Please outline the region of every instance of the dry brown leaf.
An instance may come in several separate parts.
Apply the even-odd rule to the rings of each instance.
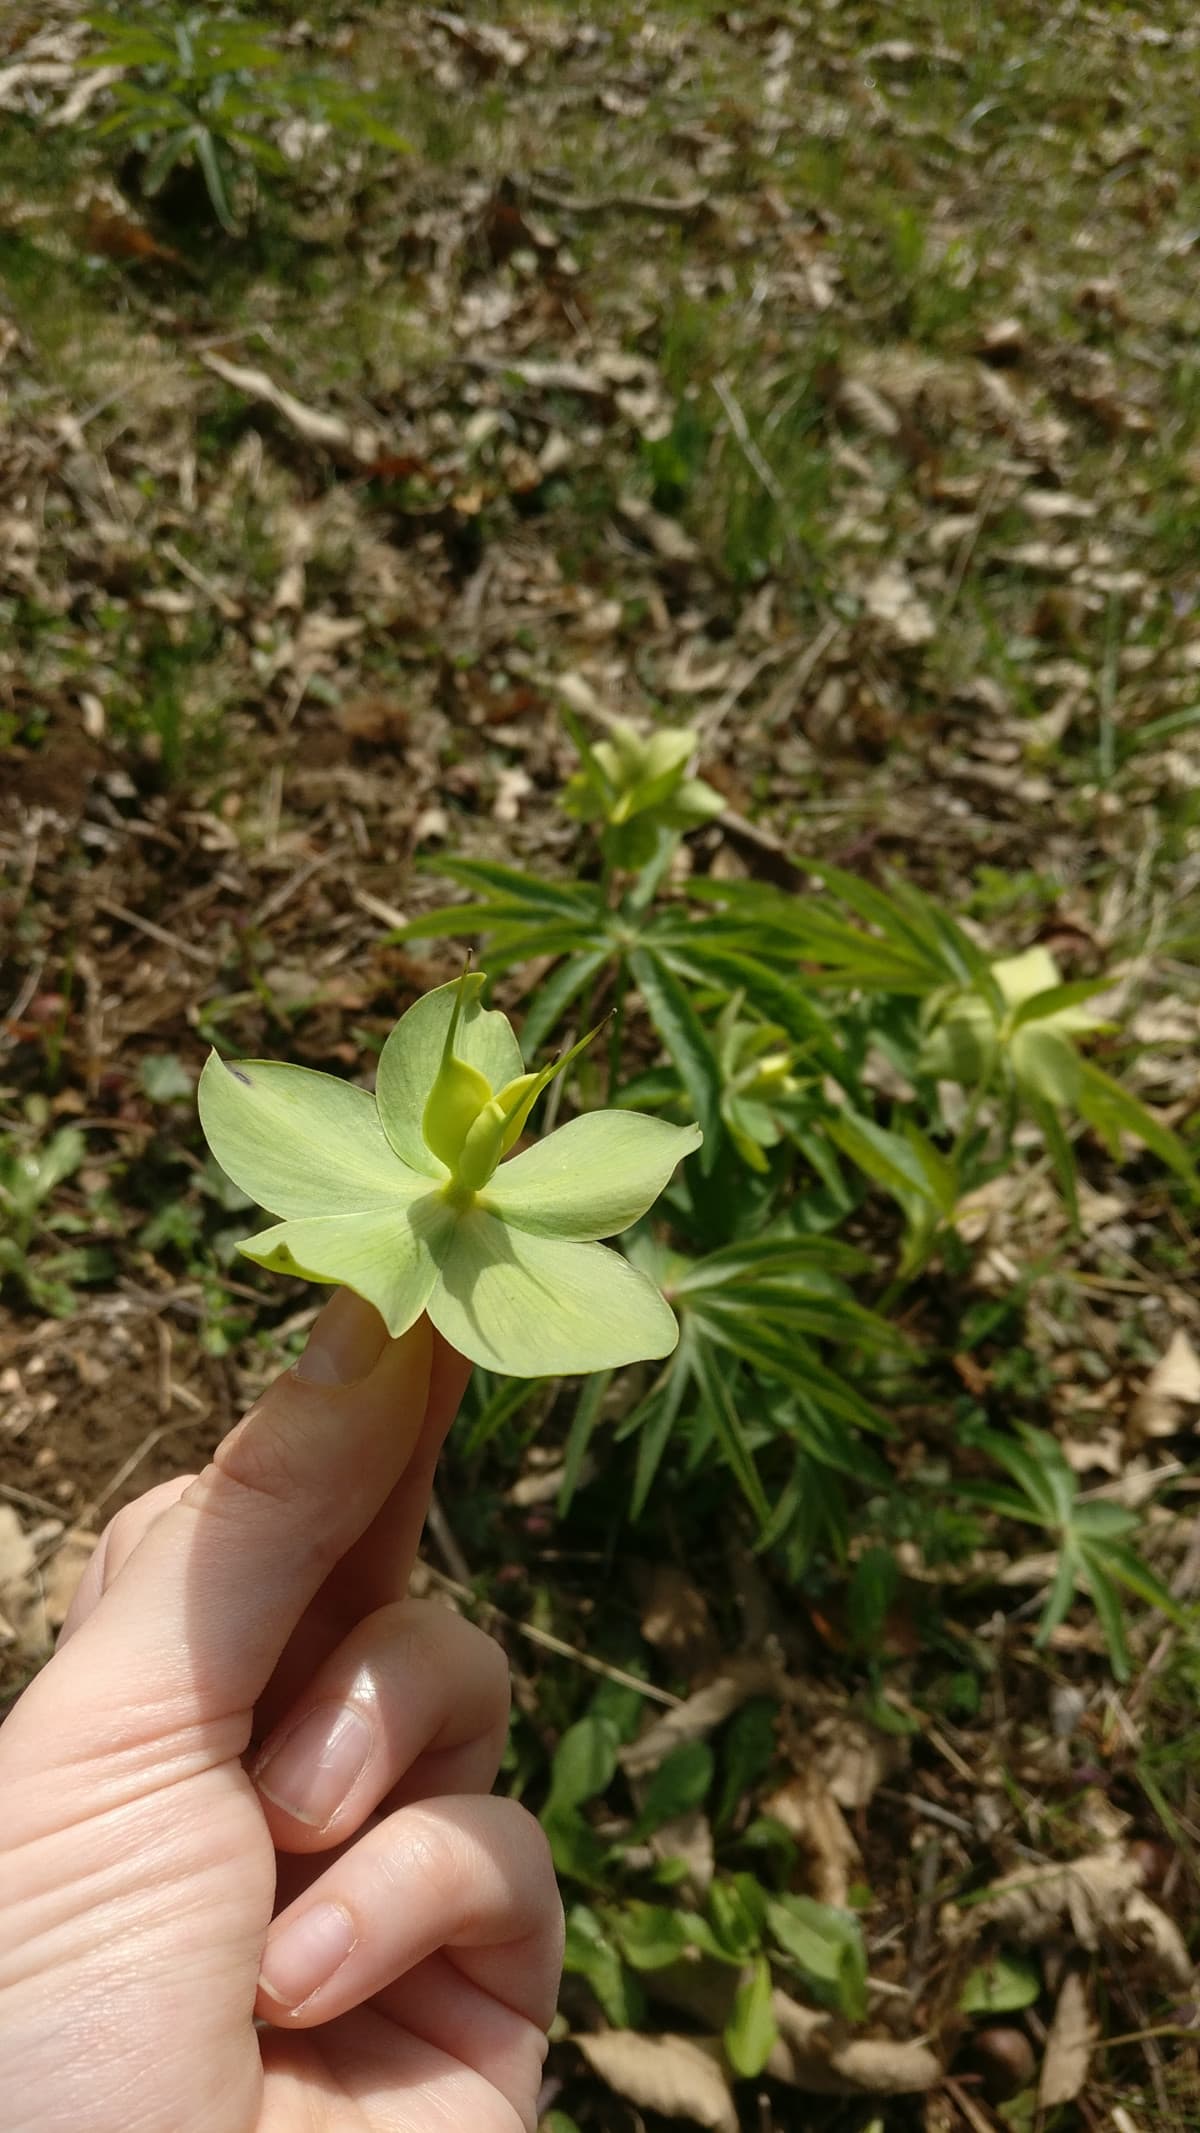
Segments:
[[[936,626],[931,609],[918,593],[906,571],[897,563],[887,563],[874,575],[863,589],[862,597],[866,613],[875,622],[890,645],[900,650],[917,648],[931,641],[936,633]]]
[[[714,1842],[710,1823],[702,1810],[697,1809],[670,1819],[653,1832],[649,1841],[651,1854],[658,1861],[683,1860],[687,1869],[686,1880],[697,1896],[703,1896],[711,1884],[715,1868]]]
[[[643,2036],[629,2030],[590,2036],[576,2033],[571,2039],[594,2072],[613,2089],[641,2108],[686,2121],[711,2133],[738,2133],[738,2117],[730,2082],[724,2070],[722,2049],[717,2040],[667,2034],[656,2037]]]
[[[1188,1990],[1193,1982],[1193,1967],[1181,1934],[1166,1914],[1143,1893],[1141,1863],[1115,1843],[1077,1861],[1018,1869],[996,1884],[987,1898],[970,1912],[971,1931],[993,1924],[1022,1945],[1036,1945],[1070,1931],[1079,1947],[1095,1953],[1107,1940],[1141,1956],[1150,1974],[1172,1989]]]
[[[920,2042],[891,2038],[846,2037],[843,2027],[833,2017],[801,2005],[777,1990],[771,2001],[780,2036],[768,2062],[767,2073],[800,2089],[819,2094],[880,2096],[924,2093],[939,2084],[944,2070],[934,2051]]]
[[[1084,1975],[1079,1967],[1073,1965],[1064,1976],[1047,2039],[1038,2087],[1038,2105],[1043,2111],[1071,2102],[1080,2094],[1086,2081],[1095,2033],[1089,2013]]]
[[[886,1735],[843,1713],[818,1726],[816,1738],[816,1764],[833,1800],[842,1808],[851,1811],[866,1808],[879,1786],[908,1762],[906,1737]]]
[[[714,1667],[718,1657],[716,1635],[706,1599],[689,1575],[673,1563],[635,1566],[634,1576],[641,1608],[641,1631],[644,1638],[686,1676]]]
[[[1152,1370],[1135,1402],[1133,1413],[1134,1423],[1143,1435],[1153,1437],[1170,1436],[1198,1418],[1191,1410],[1200,1408],[1200,1356],[1183,1328],[1176,1328],[1166,1351]]]
[[[670,1751],[685,1741],[703,1739],[752,1696],[766,1693],[777,1686],[777,1669],[768,1662],[753,1657],[731,1661],[720,1674],[659,1720],[655,1720],[640,1737],[621,1750],[619,1760],[631,1779],[656,1769]]]
[[[76,1528],[68,1531],[43,1569],[43,1590],[45,1617],[50,1628],[56,1631],[61,1627],[84,1571],[96,1548],[98,1536]]]
[[[617,499],[617,507],[621,515],[647,543],[663,561],[676,564],[690,564],[699,558],[700,550],[696,542],[677,521],[655,510],[646,500],[631,493],[624,493]]]
[[[761,1804],[761,1812],[781,1823],[798,1842],[808,1861],[811,1894],[824,1903],[845,1907],[850,1883],[862,1864],[859,1848],[824,1776],[812,1765],[789,1780]]]

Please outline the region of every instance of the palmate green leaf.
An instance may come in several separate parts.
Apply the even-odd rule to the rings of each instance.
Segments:
[[[695,1111],[704,1136],[702,1167],[710,1171],[716,1162],[724,1132],[721,1114],[722,1087],[720,1069],[706,1033],[686,991],[672,971],[645,949],[636,949],[629,958],[631,974],[640,991],[648,1013],[678,1071]]]
[[[1028,1089],[1023,1092],[1030,1111],[1041,1132],[1055,1172],[1073,1230],[1078,1234],[1080,1227],[1080,1212],[1076,1166],[1071,1143],[1055,1108]]]
[[[840,1078],[845,1072],[845,1060],[827,1017],[803,992],[796,978],[783,979],[756,957],[725,946],[717,935],[706,938],[704,925],[694,925],[685,941],[663,942],[659,949],[660,957],[677,973],[702,983],[715,977],[723,986],[743,989],[747,999],[765,1018],[778,1024],[794,1043],[809,1051]]]
[[[912,1195],[946,1217],[952,1212],[957,1199],[952,1172],[928,1142],[922,1151],[910,1138],[881,1127],[870,1119],[844,1108],[826,1121],[825,1129],[830,1139],[864,1174],[902,1200]]]
[[[220,151],[212,133],[207,127],[197,126],[193,133],[193,148],[214,211],[223,229],[229,234],[238,235],[238,226],[229,203],[220,161]]]
[[[602,1414],[604,1400],[612,1380],[612,1372],[602,1372],[589,1377],[578,1398],[564,1450],[562,1481],[556,1501],[557,1514],[564,1518],[575,1495],[590,1440]]]
[[[877,889],[859,877],[819,860],[806,859],[796,862],[815,875],[867,923],[877,927],[882,936],[928,970],[964,983],[987,973],[986,997],[999,997],[984,957],[945,913],[909,885],[891,881],[886,890]]]
[[[1069,1536],[1060,1540],[1060,1550],[1056,1571],[1034,1640],[1037,1648],[1044,1649],[1068,1614],[1081,1579],[1082,1560]]]
[[[892,1427],[849,1382],[820,1362],[805,1342],[795,1336],[782,1337],[762,1325],[752,1314],[726,1313],[710,1307],[700,1311],[693,1303],[687,1315],[716,1342],[766,1374],[807,1394],[814,1402],[855,1425],[881,1435],[894,1435]]]
[[[610,958],[607,946],[570,955],[541,982],[526,1009],[521,1031],[522,1043],[526,1056],[532,1059],[562,1020],[570,1006],[595,980]]]
[[[692,1366],[708,1418],[727,1462],[759,1524],[765,1526],[770,1514],[770,1507],[745,1437],[744,1427],[734,1405],[723,1372],[706,1341],[696,1341],[690,1353]]]
[[[635,1432],[639,1435],[629,1516],[635,1521],[641,1517],[672,1432],[679,1418],[691,1371],[691,1360],[694,1343],[686,1322],[680,1332],[679,1352],[675,1365],[627,1419],[618,1434],[620,1440]]]
[[[834,1235],[822,1234],[782,1234],[737,1240],[687,1264],[686,1272],[676,1277],[676,1286],[681,1293],[712,1287],[734,1286],[749,1281],[756,1284],[765,1277],[804,1287],[811,1293],[820,1293],[828,1286],[848,1295],[835,1277],[867,1272],[871,1262],[859,1248]]]
[[[1120,1682],[1128,1681],[1132,1670],[1128,1640],[1119,1594],[1102,1560],[1095,1551],[1084,1551],[1080,1567],[1082,1578],[1091,1596],[1105,1639],[1114,1676]]]
[[[477,859],[440,858],[423,862],[423,870],[435,872],[478,892],[486,891],[499,898],[522,906],[537,915],[581,919],[602,908],[597,892],[588,888],[549,882],[495,862]]]
[[[1013,1028],[1018,1029],[1032,1022],[1053,1019],[1063,1029],[1073,1029],[1083,1032],[1102,1026],[1094,1017],[1076,1012],[1089,1000],[1112,989],[1112,978],[1104,976],[1096,979],[1053,983],[1021,999],[1013,1016]]]
[[[1081,1115],[1104,1138],[1116,1160],[1121,1158],[1120,1136],[1127,1133],[1141,1142],[1194,1188],[1196,1181],[1195,1161],[1183,1142],[1133,1095],[1088,1058],[1079,1059],[1080,1080],[1075,1102]]]
[[[1133,1549],[1121,1541],[1105,1540],[1102,1545],[1084,1545],[1090,1571],[1096,1558],[1102,1562],[1105,1571],[1114,1581],[1179,1626],[1185,1625],[1189,1619],[1188,1612]]]

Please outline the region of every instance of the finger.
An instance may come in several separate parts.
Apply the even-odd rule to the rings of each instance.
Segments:
[[[472,1367],[431,1328],[433,1351],[426,1414],[417,1443],[404,1474],[364,1534],[335,1567],[301,1620],[260,1702],[256,1718],[256,1743],[274,1729],[301,1696],[315,1671],[363,1616],[406,1595],[427,1511],[437,1462],[447,1433],[459,1405]]]
[[[514,1802],[490,1797],[442,1799],[405,1807],[358,1839],[274,1922],[266,1945],[256,2012],[278,2026],[309,2027],[329,2020],[385,1989],[442,1949],[468,1981],[542,2029],[549,2024],[555,2005],[562,1955],[562,1912],[548,1846],[538,1823]]]
[[[424,2129],[470,2129],[470,2133],[534,2133],[545,2041],[536,2031],[480,1996],[482,2029],[468,2032],[461,2053],[441,2047],[414,2025],[392,2020],[375,2005],[364,2007],[314,2033],[261,2030],[258,2039],[265,2081],[260,2133],[349,2124],[415,2132],[418,2122]],[[505,2017],[512,2035],[498,2035],[496,2016]]]
[[[188,1474],[159,1484],[122,1509],[103,1531],[87,1564],[68,1608],[57,1642],[59,1650],[88,1617],[155,1519],[180,1498],[195,1476]]]
[[[424,1422],[430,1381],[431,1335],[424,1321],[391,1341],[374,1309],[343,1290],[323,1309],[298,1366],[278,1379],[218,1449],[211,1464],[147,1530],[97,1607],[73,1636],[52,1673],[54,1695],[71,1703],[74,1760],[84,1765],[98,1746],[110,1755],[189,1728],[192,1754],[204,1761],[240,1753],[248,1738],[250,1712],[305,1607],[349,1547],[361,1537],[405,1470]],[[135,1698],[114,1696],[116,1678],[138,1684]],[[41,1676],[24,1703],[37,1705]]]
[[[321,1851],[355,1833],[378,1806],[447,1793],[487,1793],[496,1779],[507,1735],[509,1674],[506,1656],[492,1638],[443,1605],[411,1599],[376,1612],[361,1623],[321,1667],[300,1700],[265,1743],[251,1771],[277,1848],[294,1852]]]
[[[330,1583],[329,1597],[335,1608],[340,1602],[351,1624],[366,1611],[403,1597],[407,1591],[427,1514],[437,1465],[449,1429],[461,1403],[473,1366],[431,1328],[433,1347],[426,1421],[401,1485],[394,1490],[360,1540],[338,1566]]]

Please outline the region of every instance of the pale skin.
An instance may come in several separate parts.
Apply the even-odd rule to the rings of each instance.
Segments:
[[[406,1597],[439,1450],[469,1370],[424,1322],[392,1341],[372,1308],[338,1291],[317,1321],[304,1358],[264,1394],[200,1475],[166,1483],[120,1513],[101,1538],[53,1656],[0,1730],[0,2084],[6,2133],[479,2133],[531,2133],[561,1964],[562,1914],[547,1848],[535,1820],[492,1792],[506,1733],[509,1674],[498,1646],[446,1608]]]

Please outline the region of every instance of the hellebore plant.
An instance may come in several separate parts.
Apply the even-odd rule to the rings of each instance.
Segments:
[[[681,1158],[700,1145],[700,1131],[627,1110],[585,1112],[520,1154],[511,1153],[540,1094],[574,1051],[537,1073],[527,1072],[508,1018],[480,1006],[482,974],[468,974],[423,996],[403,1016],[382,1047],[374,1095],[335,1077],[292,1065],[257,1061],[228,1065],[213,1052],[203,1069],[198,1096],[202,1127],[217,1161],[241,1189],[282,1220],[239,1245],[257,1263],[320,1282],[345,1284],[372,1303],[396,1337],[424,1313],[460,1353],[493,1371],[529,1377],[594,1371],[670,1354],[679,1338],[676,1317],[650,1279],[597,1241],[625,1230],[651,1207]]]

